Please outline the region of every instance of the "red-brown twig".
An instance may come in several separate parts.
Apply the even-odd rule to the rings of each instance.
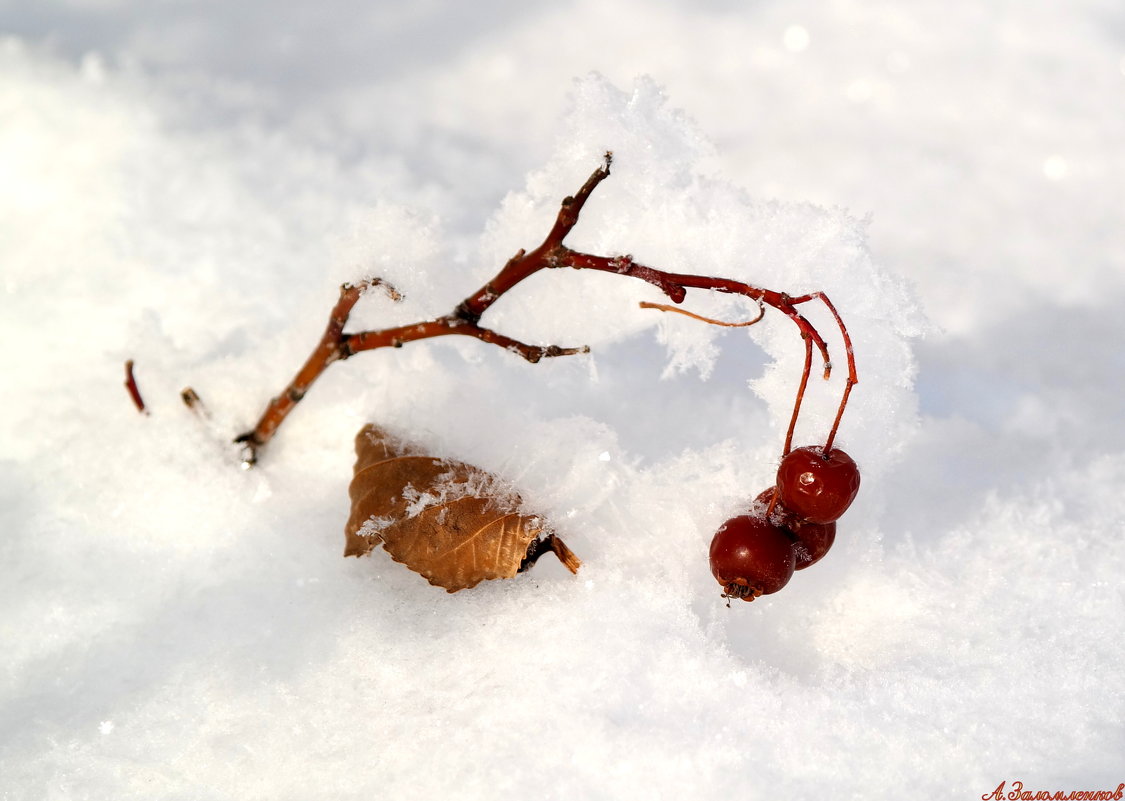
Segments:
[[[630,255],[607,257],[573,251],[562,243],[578,221],[582,209],[596,187],[610,174],[612,154],[606,153],[603,165],[595,170],[575,195],[564,199],[554,224],[543,242],[530,252],[520,249],[491,280],[459,304],[451,313],[431,320],[391,328],[347,334],[343,330],[354,305],[367,288],[381,284],[396,301],[399,294],[377,278],[355,284],[344,284],[321,341],[283,393],[272,399],[256,426],[235,439],[246,447],[245,461],[250,464],[321,373],[334,362],[343,360],[363,351],[386,347],[399,347],[408,342],[448,335],[468,336],[511,350],[534,364],[543,358],[589,352],[587,347],[534,346],[478,325],[481,318],[492,305],[517,284],[540,270],[565,267],[595,270],[637,278],[655,286],[676,304],[683,302],[689,287],[742,295],[778,310],[795,322],[806,344],[806,362],[786,441],[788,451],[810,371],[813,345],[823,359],[825,379],[830,375],[831,363],[825,339],[795,307],[812,300],[820,300],[828,307],[840,327],[846,347],[849,372],[848,383],[825,449],[829,449],[856,375],[850,340],[840,317],[826,296],[819,292],[795,297],[729,279],[671,273],[636,263]]]
[[[821,301],[828,309],[838,326],[845,347],[846,359],[848,367],[848,374],[838,409],[824,447],[826,453],[830,450],[838,429],[845,408],[852,389],[858,381],[855,364],[852,341],[845,325],[836,308],[825,294],[821,292],[814,292],[793,300],[797,303],[815,299]]]
[[[139,413],[147,415],[149,414],[139,390],[134,374],[134,361],[130,359],[125,362],[125,380],[124,385]]]
[[[644,301],[639,303],[639,308],[652,309],[675,313],[710,324],[725,327],[750,327],[763,319],[765,311],[763,302],[758,301],[759,309],[758,315],[750,320],[735,322],[724,321],[711,318],[683,309],[666,304],[660,304]]]

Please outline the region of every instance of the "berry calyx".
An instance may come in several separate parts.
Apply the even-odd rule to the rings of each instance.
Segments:
[[[858,467],[848,454],[838,449],[831,449],[826,453],[820,446],[807,446],[792,450],[781,459],[777,475],[777,486],[780,502],[791,512],[807,522],[819,524],[831,523],[843,515],[854,499],[860,486],[860,475]]]
[[[800,518],[789,510],[776,498],[777,492],[776,488],[771,487],[760,494],[755,500],[753,509],[760,509],[764,516],[768,510],[768,521],[785,531],[794,542],[796,555],[795,570],[801,570],[819,561],[828,551],[834,542],[836,531],[836,523],[813,523]]]
[[[751,601],[758,596],[777,592],[789,582],[795,568],[796,552],[794,544],[784,531],[760,515],[749,514],[736,517],[726,521],[714,535],[710,548],[710,564],[712,572],[724,589],[724,597]]]

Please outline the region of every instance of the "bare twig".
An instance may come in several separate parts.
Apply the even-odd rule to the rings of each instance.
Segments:
[[[825,378],[830,375],[831,365],[826,341],[796,307],[812,300],[821,300],[832,313],[844,337],[849,372],[848,381],[826,448],[831,445],[851,388],[857,380],[850,340],[841,319],[825,294],[817,292],[796,297],[728,279],[667,272],[636,263],[630,255],[608,257],[578,252],[566,247],[563,241],[577,223],[582,209],[594,190],[610,173],[612,154],[606,152],[603,164],[592,173],[577,193],[563,200],[555,221],[544,241],[530,252],[520,249],[491,280],[460,303],[452,312],[441,317],[404,326],[347,334],[343,332],[351,311],[367,288],[381,284],[395,301],[400,295],[378,278],[343,286],[320,342],[284,391],[271,400],[255,427],[235,439],[246,447],[246,463],[251,465],[290,412],[329,365],[364,351],[387,347],[400,347],[408,342],[449,335],[469,336],[511,351],[534,363],[543,358],[589,352],[587,347],[533,346],[479,325],[480,319],[501,296],[539,270],[565,267],[595,270],[639,279],[656,287],[677,305],[683,301],[689,288],[743,295],[756,301],[762,309],[767,305],[778,310],[795,322],[806,345],[805,365],[784,448],[788,451],[811,368],[812,347],[816,347],[822,358]],[[680,311],[668,306],[647,304],[652,307]]]
[[[139,390],[134,373],[134,361],[130,359],[125,362],[125,380],[124,385],[139,413],[147,415],[149,414]]]
[[[765,311],[764,304],[758,300],[759,312],[757,316],[749,320],[736,322],[723,321],[703,316],[696,313],[669,305],[643,301],[639,303],[639,308],[652,309],[675,313],[697,320],[722,327],[750,327],[763,319]]]

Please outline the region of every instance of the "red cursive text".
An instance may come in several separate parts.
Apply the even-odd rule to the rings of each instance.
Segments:
[[[981,796],[982,801],[1059,801],[1121,801],[1125,796],[1125,783],[1119,784],[1115,790],[1091,790],[1057,791],[1027,790],[1021,781],[1016,780],[1011,783],[1011,789],[1005,792],[1007,782],[1003,781],[991,792]]]

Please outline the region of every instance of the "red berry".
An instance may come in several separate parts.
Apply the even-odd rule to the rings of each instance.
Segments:
[[[715,534],[710,547],[710,564],[714,576],[724,588],[724,596],[751,601],[760,595],[773,593],[783,588],[793,574],[796,556],[794,544],[782,529],[768,521],[762,515],[742,515],[726,521]]]
[[[776,487],[771,487],[758,494],[751,506],[751,514],[766,517],[768,512],[768,521],[781,528],[786,528],[788,521],[793,517],[781,504],[779,500],[774,500],[777,493]]]
[[[819,561],[828,551],[834,542],[836,531],[836,523],[832,522],[824,524],[813,523],[805,521],[797,521],[786,529],[795,539],[796,563],[795,570],[803,569]]]
[[[825,524],[837,520],[848,508],[857,494],[861,482],[857,464],[844,452],[834,448],[826,454],[818,446],[808,446],[792,450],[782,458],[777,475],[777,486],[782,504],[794,514],[811,523]]]
[[[771,523],[783,529],[794,542],[796,555],[795,570],[801,570],[819,561],[831,547],[834,541],[836,532],[836,522],[818,524],[803,520],[790,511],[778,500],[774,500],[777,490],[771,487],[760,494],[755,500],[755,509],[760,509],[763,516],[773,500],[773,506],[768,518]]]

